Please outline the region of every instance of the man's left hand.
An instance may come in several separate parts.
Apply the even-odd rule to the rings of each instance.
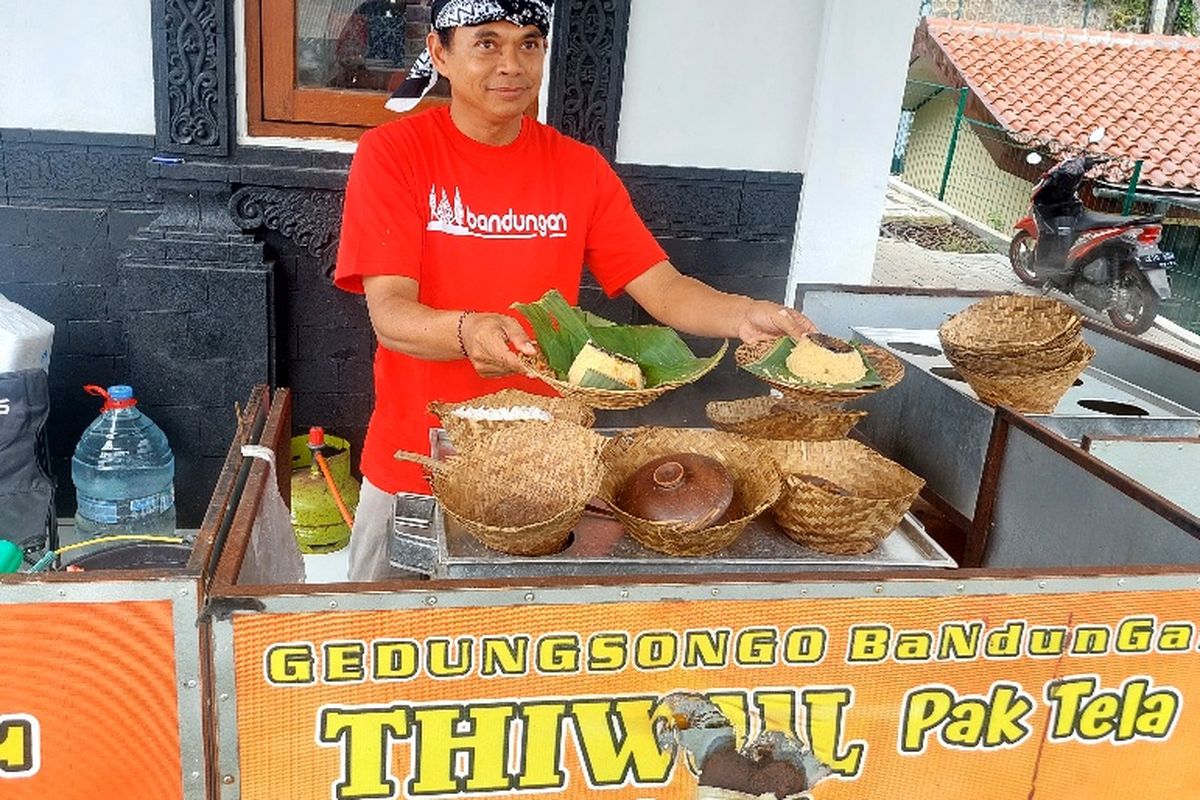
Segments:
[[[754,300],[749,303],[743,318],[738,327],[737,335],[743,341],[748,343],[788,336],[797,339],[807,333],[817,330],[815,325],[804,315],[798,311],[769,301]]]

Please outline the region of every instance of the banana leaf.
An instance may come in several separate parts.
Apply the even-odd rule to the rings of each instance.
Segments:
[[[851,383],[835,384],[828,384],[807,380],[796,375],[787,368],[786,361],[796,343],[791,337],[782,337],[776,343],[763,357],[756,361],[743,365],[743,369],[762,379],[779,383],[810,387],[845,389],[874,388],[884,383],[869,357],[857,343],[850,343],[863,359],[867,371],[863,378]]]
[[[578,385],[582,387],[616,391],[628,391],[630,387],[600,372],[590,368],[585,370],[579,381]]]
[[[695,379],[712,368],[725,352],[727,343],[711,358],[698,358],[672,328],[662,326],[648,325],[626,326],[571,306],[557,290],[551,290],[535,303],[513,305],[530,323],[542,352],[560,380],[565,380],[574,359],[589,340],[607,351],[625,356],[637,362],[645,376],[647,389],[669,383],[685,383]],[[594,388],[628,390],[624,385],[596,374]]]

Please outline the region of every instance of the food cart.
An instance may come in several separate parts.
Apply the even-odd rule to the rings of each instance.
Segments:
[[[1140,442],[1192,440],[1200,396],[1200,363],[1090,324],[1084,335],[1097,352],[1092,380],[1153,406],[1127,429],[1114,414],[1089,415],[1064,407],[1042,416],[988,408],[924,364],[909,360],[902,383],[857,403],[869,411],[855,435],[926,479],[922,500],[946,522],[935,531],[912,513],[870,554],[840,557],[806,552],[758,521],[729,549],[699,557],[667,557],[639,547],[603,516],[584,514],[565,550],[544,557],[498,556],[457,530],[437,502],[398,505],[392,560],[412,577],[369,584],[300,585],[241,581],[255,514],[271,478],[261,464],[252,467],[213,580],[205,615],[211,635],[213,726],[210,732],[215,794],[219,798],[606,797],[617,798],[814,797],[1098,798],[1149,790],[1163,797],[1190,797],[1200,785],[1200,769],[1189,756],[1200,738],[1197,617],[1200,521],[1180,494],[1169,500],[1122,470]],[[797,300],[822,330],[904,353],[895,330],[928,331],[978,297],[970,294],[806,286]],[[291,434],[286,390],[276,391],[261,439],[284,457]],[[1114,437],[1134,451],[1101,459],[1095,448]]]

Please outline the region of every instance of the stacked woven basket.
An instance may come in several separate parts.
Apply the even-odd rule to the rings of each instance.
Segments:
[[[589,500],[598,493],[603,475],[601,453],[606,441],[600,434],[572,422],[554,421],[518,421],[477,431],[454,442],[456,453],[442,462],[412,453],[397,453],[397,458],[418,462],[430,471],[433,491],[448,517],[489,548],[514,555],[537,556],[558,552],[566,545]]]
[[[594,424],[596,414],[589,408],[568,398],[539,395],[515,389],[503,390],[459,403],[433,402],[429,404],[429,411],[438,417],[453,446],[458,446],[488,432],[502,429],[512,422],[553,420],[572,423],[587,428]]]
[[[973,389],[981,401],[994,406],[1005,405],[1026,413],[1050,413],[1090,362],[1096,352],[1081,338],[1082,321],[1079,314],[1063,303],[1052,298],[1006,294],[976,302],[941,325],[939,336],[946,357]]]
[[[924,484],[922,479],[863,444],[847,439],[821,442],[779,441],[771,443],[771,452],[784,475],[784,492],[773,510],[776,521],[793,540],[819,551],[847,555],[871,552],[894,530],[913,503]]]

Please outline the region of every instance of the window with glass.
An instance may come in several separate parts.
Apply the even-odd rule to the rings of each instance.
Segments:
[[[396,114],[383,108],[386,100],[407,76],[407,71],[424,48],[430,25],[430,0],[246,0],[247,64],[249,131],[252,135],[319,136],[356,139],[366,128],[394,119]],[[443,78],[417,108],[449,102],[448,86]]]

